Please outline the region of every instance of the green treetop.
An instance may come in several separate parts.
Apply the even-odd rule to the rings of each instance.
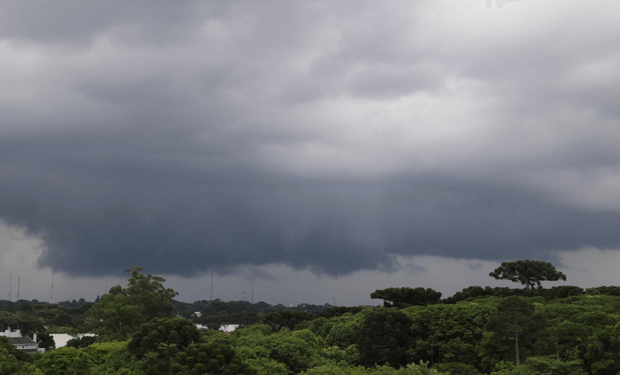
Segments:
[[[115,339],[125,339],[142,324],[156,318],[172,317],[175,309],[170,300],[179,294],[172,289],[163,287],[164,278],[157,276],[140,274],[143,268],[136,266],[125,271],[130,274],[127,287],[123,288],[119,285],[112,287],[108,294],[102,296],[100,301],[94,304],[90,311],[97,333]]]
[[[425,289],[421,287],[413,288],[404,287],[402,288],[389,288],[381,290],[377,290],[369,295],[373,299],[383,299],[386,307],[393,307],[420,306],[436,303],[441,299],[442,294],[430,288]]]
[[[526,289],[532,289],[536,284],[540,290],[542,288],[541,281],[549,281],[566,280],[566,276],[555,268],[551,263],[541,261],[529,260],[518,260],[520,261],[504,262],[492,272],[488,274],[496,279],[506,279],[515,282],[519,282],[524,285]]]

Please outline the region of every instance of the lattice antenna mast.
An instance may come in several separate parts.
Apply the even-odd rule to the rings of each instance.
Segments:
[[[210,301],[213,301],[213,290],[214,276],[212,272],[211,276],[211,280],[210,297]]]
[[[54,277],[54,271],[52,271],[51,282],[51,288],[50,303],[53,303],[54,298],[53,295],[54,281],[53,283]]]
[[[21,300],[20,299],[20,275],[18,275],[17,293],[17,301]]]
[[[253,284],[252,282],[251,297],[251,302],[253,305],[254,301],[253,303],[254,297],[254,291]]]
[[[244,283],[243,298],[244,301],[247,301],[246,290],[246,279],[244,276]]]
[[[12,273],[10,273],[9,286],[9,301],[12,301]]]

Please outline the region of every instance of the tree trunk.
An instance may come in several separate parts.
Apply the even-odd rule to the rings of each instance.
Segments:
[[[559,352],[559,345],[558,338],[557,327],[555,330],[556,352],[556,357],[557,361],[560,361]]]
[[[515,330],[515,342],[516,360],[516,366],[519,366],[520,364],[519,345],[518,334],[518,330]]]

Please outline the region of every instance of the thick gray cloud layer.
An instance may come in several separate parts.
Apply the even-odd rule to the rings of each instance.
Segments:
[[[363,269],[391,269],[396,255],[418,255],[497,260],[520,258],[550,259],[553,252],[591,247],[614,248],[620,247],[620,147],[620,114],[615,103],[620,86],[618,34],[616,3],[604,2],[595,8],[582,1],[523,2],[500,9],[487,9],[481,4],[452,1],[337,2],[169,1],[98,2],[84,1],[4,1],[0,9],[0,219],[43,239],[44,250],[38,264],[74,275],[102,275],[139,263],[151,271],[189,275],[246,264],[282,264],[337,276]]]

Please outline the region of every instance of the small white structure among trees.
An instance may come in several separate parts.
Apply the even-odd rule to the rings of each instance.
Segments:
[[[28,336],[23,336],[20,330],[12,331],[8,329],[3,332],[0,332],[0,336],[7,338],[9,342],[19,350],[27,352],[38,352],[36,351],[44,352],[46,349],[39,349],[38,343],[36,342],[37,338],[37,334],[35,332],[32,339]]]

